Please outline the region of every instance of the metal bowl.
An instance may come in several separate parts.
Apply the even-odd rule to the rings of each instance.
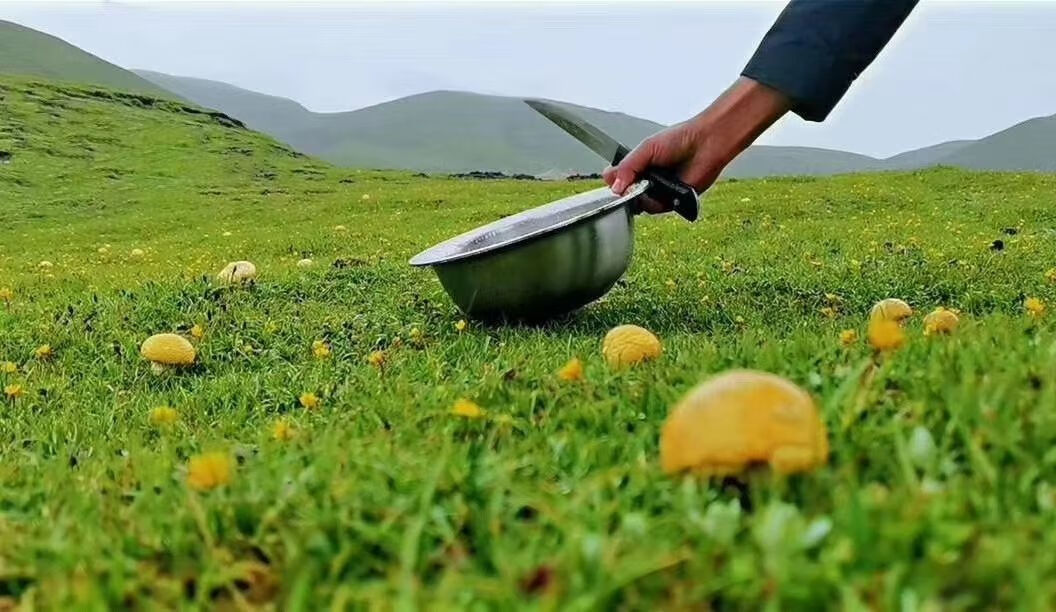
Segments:
[[[441,243],[415,256],[410,262],[413,266],[432,266],[446,291],[460,309],[469,316],[482,319],[531,320],[545,319],[573,311],[603,296],[627,270],[633,249],[633,217],[635,201],[649,186],[644,181],[629,189],[623,196],[615,196],[606,187],[568,197],[494,222]]]

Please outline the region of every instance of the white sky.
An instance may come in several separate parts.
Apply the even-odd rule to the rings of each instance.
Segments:
[[[253,90],[291,98],[316,111],[348,110],[423,91],[449,89],[552,98],[634,114],[665,123],[677,122],[699,111],[735,78],[784,2],[578,3],[431,3],[123,2],[0,2],[0,17],[51,33],[118,65],[224,81]],[[820,125],[789,117],[763,138],[764,143],[829,147],[882,156],[951,139],[981,137],[1031,117],[1056,113],[1056,1],[1021,3],[924,0],[900,32],[827,121]]]

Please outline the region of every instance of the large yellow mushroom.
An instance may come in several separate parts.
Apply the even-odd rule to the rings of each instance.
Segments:
[[[225,283],[232,284],[246,284],[251,283],[256,279],[257,273],[256,267],[252,262],[246,261],[236,261],[228,264],[217,274],[217,279]]]
[[[660,340],[651,332],[641,327],[634,325],[620,325],[610,330],[603,339],[602,352],[607,363],[612,367],[624,367],[659,357],[662,351]]]
[[[903,300],[895,298],[887,298],[876,303],[871,310],[870,315],[870,321],[881,320],[888,320],[900,324],[900,325],[913,314],[911,307]]]
[[[926,316],[924,320],[924,336],[930,336],[940,334],[951,334],[956,330],[959,324],[959,319],[956,313],[950,310],[940,307]]]
[[[691,470],[704,475],[723,475],[736,473],[756,464],[767,464],[776,472],[783,474],[806,471],[826,462],[829,450],[826,431],[811,396],[790,381],[769,373],[747,370],[735,370],[718,375],[694,388],[676,405],[663,426],[660,443],[661,467],[667,473]]]
[[[151,368],[154,373],[160,374],[172,368],[192,365],[196,357],[196,351],[189,341],[179,335],[170,333],[152,335],[141,344],[140,351],[143,356],[151,362]]]

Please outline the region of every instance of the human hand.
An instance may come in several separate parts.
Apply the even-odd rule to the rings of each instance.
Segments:
[[[604,169],[603,177],[614,193],[621,195],[650,167],[666,169],[675,172],[681,180],[701,193],[711,186],[728,164],[789,109],[790,101],[780,93],[755,81],[742,77],[702,113],[689,120],[666,129],[644,140],[616,166]],[[646,197],[641,202],[642,209],[651,213],[669,212],[671,206]]]

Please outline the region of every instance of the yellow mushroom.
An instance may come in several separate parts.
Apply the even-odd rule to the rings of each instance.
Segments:
[[[634,325],[621,325],[610,330],[603,339],[602,352],[607,363],[612,367],[624,367],[659,357],[662,351],[660,340],[651,332],[641,327]]]
[[[937,334],[949,334],[955,332],[959,324],[959,319],[956,313],[950,310],[940,307],[926,316],[924,320],[924,335],[929,336]]]
[[[145,340],[140,347],[141,354],[152,363],[151,368],[154,373],[159,374],[171,368],[191,365],[195,361],[196,351],[189,341],[179,335],[170,333],[163,333],[154,335]]]
[[[734,370],[719,375],[695,387],[676,405],[663,426],[660,443],[661,467],[667,474],[689,469],[707,476],[737,473],[753,465],[768,464],[776,472],[785,474],[809,470],[826,462],[829,450],[826,431],[811,396],[788,380],[769,373],[747,370]]]
[[[230,284],[243,284],[252,283],[256,278],[257,274],[257,270],[254,264],[248,261],[236,261],[228,264],[221,270],[217,276],[218,280]]]
[[[911,308],[905,301],[895,298],[887,298],[876,303],[871,310],[870,315],[870,321],[881,320],[879,319],[893,321],[901,325],[907,319],[914,313]]]

